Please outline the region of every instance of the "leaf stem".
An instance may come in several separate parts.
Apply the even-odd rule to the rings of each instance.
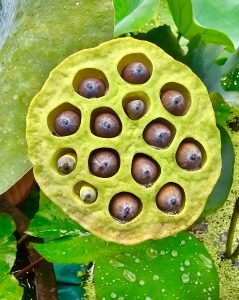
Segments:
[[[43,260],[45,259],[42,257],[39,258],[28,265],[24,268],[18,271],[16,271],[14,275],[16,279],[18,279],[22,277],[28,272],[35,266]]]
[[[226,250],[224,256],[225,258],[229,258],[236,257],[239,253],[239,244],[233,253],[232,252],[233,241],[236,228],[237,221],[239,216],[239,196],[236,200],[233,212],[231,219],[228,235],[226,246]]]

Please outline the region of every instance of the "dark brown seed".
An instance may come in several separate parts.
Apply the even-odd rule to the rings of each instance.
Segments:
[[[149,124],[144,131],[143,135],[144,139],[148,144],[157,148],[167,148],[170,144],[172,140],[172,134],[170,128],[166,125],[165,125],[160,122],[156,121]]]
[[[70,173],[75,169],[76,163],[76,159],[75,155],[71,154],[65,154],[58,159],[57,163],[57,167],[58,171],[61,175],[65,175]]]
[[[133,120],[137,120],[138,119],[144,114],[145,110],[145,105],[143,101],[139,100],[132,100],[126,105],[125,110],[128,117]]]
[[[76,112],[72,111],[65,111],[61,113],[60,113],[55,120],[54,125],[56,134],[60,136],[66,136],[74,134],[78,129],[80,125],[80,117]]]
[[[132,170],[131,170],[133,178],[140,184],[149,186],[155,181],[159,174],[159,170],[157,164],[150,158],[144,155],[138,155],[134,157],[132,164]]]
[[[122,78],[129,83],[136,84],[142,84],[148,81],[150,77],[150,73],[148,69],[143,63],[138,62],[135,62],[128,64],[123,70],[121,74]]]
[[[185,114],[186,108],[186,102],[184,97],[180,92],[172,90],[165,90],[161,95],[161,99],[162,103],[166,110],[167,110],[172,114],[176,116],[180,116]]]
[[[90,155],[89,164],[89,168],[92,173],[96,176],[100,177],[105,178],[111,177],[116,174],[119,168],[119,158],[116,152],[112,150],[102,149],[100,149],[95,151]]]
[[[184,142],[182,143],[181,143],[177,151],[176,156],[176,160],[179,166],[184,169],[189,170],[191,171],[196,170],[201,168],[202,159],[202,155],[201,151],[198,146],[194,143],[190,142]]]
[[[135,196],[129,193],[124,192],[119,194],[118,194],[112,198],[109,207],[110,214],[116,219],[122,222],[130,221],[131,220],[135,218],[139,213],[142,205],[140,200]]]
[[[104,96],[106,91],[106,87],[103,81],[97,78],[88,78],[84,80],[83,80],[80,85],[79,88],[79,94],[84,97],[87,98],[98,98]]]
[[[95,118],[93,126],[93,130],[94,134],[100,137],[111,138],[117,136],[121,131],[121,123],[118,117],[111,113],[103,113],[101,114],[100,114]]]
[[[156,197],[156,203],[159,209],[166,213],[172,214],[176,214],[180,212],[182,208],[184,199],[184,194],[181,188],[177,185],[173,183],[168,183],[161,188]]]

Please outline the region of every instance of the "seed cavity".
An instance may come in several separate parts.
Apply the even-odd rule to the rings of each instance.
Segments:
[[[92,122],[92,130],[95,135],[100,137],[107,138],[111,138],[115,137],[119,135],[122,129],[122,125],[120,120],[116,114],[109,112],[102,112],[95,117]]]
[[[184,192],[182,188],[178,185],[174,183],[168,183],[161,188],[156,197],[156,203],[158,208],[162,211],[169,214],[178,214],[182,209],[184,205]]]
[[[132,100],[126,105],[125,110],[126,113],[129,118],[133,120],[137,120],[143,116],[145,112],[145,105],[143,101],[141,100]]]
[[[64,111],[57,116],[55,120],[54,125],[55,133],[60,136],[67,136],[76,133],[79,128],[81,119],[79,115],[76,112],[68,110],[66,111]]]
[[[189,171],[194,171],[200,169],[202,165],[202,161],[203,157],[202,152],[200,148],[195,142],[185,141],[180,144],[180,145],[177,151],[176,156],[176,160],[178,165],[182,168]]]
[[[160,172],[160,168],[157,162],[150,157],[145,155],[146,154],[137,154],[133,159],[132,163],[132,167],[131,169],[132,175],[136,182],[140,184],[147,186],[145,187],[150,187],[155,181],[158,177]]]
[[[86,98],[98,98],[104,96],[106,91],[106,87],[104,82],[103,81],[103,80],[96,78],[86,78],[88,79],[84,79],[80,84],[78,91],[78,93],[82,96]]]
[[[70,173],[75,169],[76,163],[76,155],[72,154],[66,154],[62,156],[57,160],[57,169],[60,175],[66,175]]]
[[[122,78],[129,83],[134,84],[142,84],[148,81],[150,77],[150,73],[147,67],[143,63],[139,62],[135,62],[128,64],[123,70],[121,74]]]
[[[97,192],[95,188],[90,185],[84,185],[80,188],[79,195],[81,200],[86,203],[91,204],[95,202],[97,198]]]
[[[98,177],[106,178],[111,177],[117,173],[119,169],[120,163],[119,155],[118,154],[115,150],[111,149],[107,149],[101,148],[103,149],[98,149],[92,152],[89,159],[89,168],[92,174]]]
[[[147,144],[159,149],[166,148],[170,145],[174,136],[174,133],[173,126],[167,122],[167,123],[162,120],[155,120],[157,121],[153,121],[147,125],[143,133],[143,137]]]
[[[185,114],[186,108],[186,102],[184,97],[180,92],[173,90],[165,90],[161,95],[161,100],[163,105],[167,111],[176,116],[181,116]]]
[[[129,221],[130,221],[136,217],[140,212],[142,208],[142,204],[139,198],[132,194],[127,192],[123,192],[114,196],[111,200],[109,206],[109,211],[112,216],[114,218],[122,223]]]

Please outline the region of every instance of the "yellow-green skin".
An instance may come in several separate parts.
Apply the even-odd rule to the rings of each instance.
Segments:
[[[35,96],[30,106],[27,118],[27,137],[30,159],[33,165],[36,179],[44,193],[73,219],[92,233],[106,240],[124,244],[135,244],[148,239],[159,239],[176,233],[190,226],[200,215],[205,205],[208,196],[212,190],[219,176],[221,168],[220,136],[216,125],[213,109],[206,88],[199,79],[189,68],[175,60],[153,44],[128,38],[121,38],[104,43],[96,48],[83,50],[69,57],[53,70],[39,94]],[[48,115],[63,103],[70,103],[81,110],[81,124],[79,130],[71,136],[61,137],[54,136],[49,130],[47,121]],[[72,82],[79,71],[88,68],[98,69],[104,73],[109,83],[109,89],[104,97],[94,99],[86,99],[75,92]],[[117,69],[117,65],[124,56],[139,53],[146,55],[151,62],[153,67],[150,80],[144,84],[129,84],[122,79]],[[109,107],[117,113],[122,123],[122,131],[120,135],[114,138],[100,138],[92,134],[90,130],[90,122],[91,112],[98,107]],[[183,116],[174,116],[165,110],[160,100],[159,93],[161,88],[168,82],[173,82],[183,85],[189,92],[191,96],[191,105],[187,113]],[[91,152],[98,148],[113,148],[120,154],[120,169],[112,178],[100,178],[91,174],[88,167],[88,159]],[[129,192],[141,199],[143,208],[140,214],[130,222],[121,224],[112,218],[109,212],[109,203],[113,196],[121,192]],[[180,144],[185,138],[192,138],[200,142],[206,153],[206,159],[202,168],[196,171],[189,171],[181,169],[176,163],[175,154]],[[147,144],[143,138],[143,131],[147,124],[157,118],[164,118],[174,125],[176,129],[176,134],[170,146],[166,149],[156,149]],[[131,165],[133,157],[138,153],[144,153],[153,158],[161,166],[161,174],[157,180],[152,186],[147,188],[137,183],[131,176]],[[183,188],[185,193],[185,207],[179,214],[171,215],[161,212],[156,205],[156,196],[161,187],[168,182],[175,182]],[[148,112],[138,121],[128,119],[121,102],[128,93],[141,93],[148,94]],[[63,176],[58,173],[56,167],[56,155],[63,148],[71,148],[77,153],[77,165],[73,172],[68,175]],[[96,188],[98,195],[97,200],[91,204],[84,203],[74,191],[74,186],[80,182],[86,182]],[[131,56],[127,62],[133,62],[138,56]],[[123,67],[119,63],[119,70]]]

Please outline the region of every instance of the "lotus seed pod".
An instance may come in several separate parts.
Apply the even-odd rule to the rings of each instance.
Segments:
[[[159,172],[158,167],[154,161],[150,158],[145,156],[146,155],[138,155],[133,159],[132,166],[132,175],[135,180],[139,183],[143,185],[147,185],[148,186],[152,184],[158,176]]]
[[[29,157],[33,165],[35,178],[43,192],[71,218],[93,234],[105,240],[128,245],[135,244],[151,239],[160,239],[184,230],[196,221],[201,214],[208,198],[216,183],[221,171],[221,158],[220,135],[216,125],[214,113],[207,90],[198,77],[186,66],[175,60],[157,46],[148,42],[127,37],[112,40],[91,49],[85,49],[72,55],[53,70],[41,90],[31,102],[27,117],[27,138]],[[77,133],[64,138],[52,135],[50,128],[57,108],[67,108],[74,107],[73,111],[80,111],[80,126]],[[102,113],[111,113],[120,120],[120,132],[112,138],[105,138],[95,133],[94,122],[97,116]],[[173,90],[181,93],[186,103],[186,109],[178,115],[167,113],[164,106],[159,103],[159,91]],[[155,202],[161,187],[170,182],[182,191],[182,204],[176,201],[171,201],[172,211],[164,211]],[[191,164],[186,169],[180,168],[181,147],[185,142],[191,142],[197,146],[201,153],[201,162],[196,165],[201,170],[189,172]],[[72,174],[59,176],[56,153],[61,153],[62,149],[73,149],[77,154],[77,163]],[[90,183],[97,193],[96,201],[90,205],[80,198],[80,188]],[[141,100],[146,108],[136,122],[127,110],[127,104],[135,100]],[[103,80],[99,85],[99,94],[96,88],[87,88],[82,82],[85,78]],[[127,193],[127,203],[118,196]],[[152,132],[153,142],[146,141]],[[157,123],[161,124],[158,129],[152,130]],[[80,96],[75,93],[80,86]],[[90,100],[86,98],[92,96],[95,100]],[[191,157],[186,155],[186,161]],[[185,149],[182,153],[189,153]]]
[[[150,77],[150,73],[148,69],[143,63],[138,62],[135,62],[128,64],[123,70],[121,75],[123,79],[129,83],[136,84],[142,84],[148,81]]]
[[[56,134],[60,136],[66,136],[74,134],[78,129],[80,125],[80,116],[76,113],[73,111],[65,111],[61,113],[56,117],[54,125]]]
[[[183,95],[180,92],[172,90],[167,90],[163,92],[161,96],[161,100],[164,107],[172,114],[176,116],[180,116],[185,114],[186,108],[186,102]]]
[[[79,195],[81,200],[85,202],[85,203],[89,203],[90,204],[95,202],[97,198],[97,193],[96,191],[92,186],[88,185],[83,185],[80,189]]]
[[[172,140],[172,135],[171,131],[169,127],[161,123],[161,122],[156,121],[149,124],[144,131],[143,135],[144,139],[148,144],[157,148],[167,148],[170,144]]]
[[[128,117],[133,120],[137,120],[138,119],[144,114],[145,110],[145,105],[143,101],[141,100],[132,100],[126,105],[125,110]]]
[[[96,176],[100,177],[105,178],[111,177],[116,174],[119,168],[119,160],[117,155],[114,151],[110,150],[101,149],[94,151],[91,155],[89,161],[89,168],[92,173]]]
[[[70,173],[75,169],[76,163],[76,156],[73,154],[66,154],[62,156],[57,160],[57,168],[58,172],[62,175],[66,175]]]
[[[116,219],[122,222],[126,222],[131,220],[135,218],[139,213],[141,209],[141,203],[139,199],[135,196],[132,194],[125,192],[115,195],[111,201],[109,207],[110,214]]]
[[[195,143],[189,142],[183,142],[179,147],[176,154],[176,159],[179,166],[184,169],[189,170],[196,170],[201,168],[202,158],[202,154],[200,149]]]
[[[93,126],[93,130],[94,134],[100,137],[111,138],[116,136],[120,134],[121,130],[121,123],[118,117],[114,115],[111,113],[103,113],[101,114],[100,114],[95,118]]]
[[[84,80],[83,80],[80,85],[79,88],[79,94],[84,97],[87,98],[98,98],[104,96],[104,95],[106,91],[106,87],[103,81],[99,79],[95,78],[88,78]]]
[[[168,183],[162,187],[156,197],[156,203],[159,209],[166,213],[172,214],[176,214],[180,212],[182,208],[183,204],[183,200],[184,196],[182,191],[180,187],[177,185],[173,183]]]

